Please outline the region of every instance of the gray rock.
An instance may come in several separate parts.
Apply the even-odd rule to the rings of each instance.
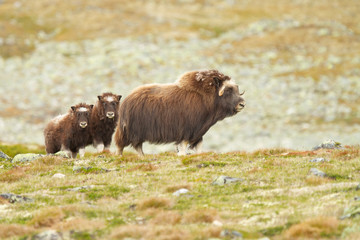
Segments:
[[[64,178],[65,176],[65,175],[61,173],[57,173],[53,175],[52,178]]]
[[[328,140],[322,143],[317,146],[314,147],[313,150],[324,149],[340,149],[342,148],[341,143],[337,142],[336,142],[333,140]]]
[[[326,173],[323,172],[315,168],[311,168],[310,170],[310,174],[313,175],[320,177],[325,177],[327,176]]]
[[[342,220],[349,218],[352,218],[358,215],[360,215],[360,207],[359,205],[355,205],[345,209],[343,215],[339,218]]]
[[[62,240],[63,238],[62,234],[61,233],[56,231],[57,230],[48,230],[43,232],[42,232],[33,236],[31,239],[34,240]]]
[[[360,197],[359,196],[355,196],[357,197],[354,197],[355,202],[356,201],[360,201]]]
[[[189,192],[189,190],[184,188],[182,188],[176,191],[171,195],[176,196],[177,196],[177,197],[183,194],[185,194]]]
[[[86,185],[88,186],[84,186],[72,188],[65,189],[68,191],[79,191],[85,189],[91,189],[95,187],[94,185]]]
[[[329,160],[327,160],[324,158],[315,158],[309,161],[310,162],[317,162],[315,163],[324,162],[329,162]]]
[[[360,190],[360,184],[358,184],[356,188],[356,190]]]
[[[70,158],[69,153],[69,152],[64,151],[60,151],[56,153],[53,155],[65,158]]]
[[[242,239],[243,235],[239,232],[232,230],[228,230],[226,229],[222,231],[221,230],[220,237],[224,237],[229,238],[229,237],[233,239]]]
[[[7,160],[11,160],[11,158],[3,152],[0,150],[0,158]]]
[[[226,184],[238,182],[244,181],[244,180],[240,178],[236,178],[225,176],[219,176],[219,177],[215,179],[212,183],[212,185],[217,185],[222,186]]]
[[[13,158],[12,163],[21,163],[30,162],[38,159],[45,156],[46,155],[38,154],[31,153],[27,153],[25,154],[18,154]]]
[[[18,195],[17,195],[10,193],[3,193],[5,194],[0,194],[0,197],[7,200],[11,203],[16,203],[29,202],[33,202],[33,199],[26,197]]]

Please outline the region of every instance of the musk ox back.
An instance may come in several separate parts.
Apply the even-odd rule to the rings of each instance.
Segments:
[[[180,154],[184,154],[185,148],[188,144],[199,152],[199,147],[202,141],[203,136],[209,129],[213,125],[218,121],[237,113],[245,106],[237,85],[231,81],[229,77],[216,70],[206,70],[204,71],[194,71],[183,74],[174,84],[155,84],[142,86],[134,90],[129,96],[125,98],[120,107],[119,118],[119,123],[115,135],[115,140],[118,150],[118,154],[122,154],[123,150],[125,146],[131,145],[142,155],[142,144],[146,141],[157,144],[174,142],[182,147]]]
[[[91,139],[90,131],[88,126],[91,112],[94,105],[88,105],[84,103],[79,104],[71,107],[71,108],[67,114],[61,115],[51,120],[48,124],[44,130],[45,144],[46,151],[48,154],[57,152],[61,150],[66,151],[70,153],[71,157],[75,158],[80,149],[86,148],[85,147],[90,138]]]
[[[110,93],[103,93],[102,95],[98,96],[98,100],[93,109],[91,114],[90,127],[91,134],[92,138],[89,144],[93,144],[97,149],[100,152],[104,150],[108,150],[110,146],[113,134],[118,121],[120,100],[122,96],[121,95],[117,95]]]

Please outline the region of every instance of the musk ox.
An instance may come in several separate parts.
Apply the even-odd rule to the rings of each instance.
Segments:
[[[142,144],[146,141],[157,144],[168,143],[174,142],[180,146],[179,156],[185,154],[187,144],[198,153],[201,151],[200,147],[203,139],[203,135],[218,121],[222,120],[227,117],[234,115],[243,109],[245,105],[244,99],[240,96],[244,94],[239,92],[238,86],[229,77],[216,70],[205,70],[203,71],[194,71],[183,74],[174,84],[157,84],[145,85],[137,88],[128,96],[123,101],[120,107],[119,116],[119,121],[115,135],[115,140],[117,147],[117,153],[122,155],[124,147],[131,145],[135,148],[140,155],[143,155]]]
[[[98,100],[93,109],[91,114],[90,125],[90,130],[92,138],[89,144],[93,144],[94,147],[97,148],[98,152],[102,152],[105,148],[107,151],[110,147],[112,136],[115,130],[116,125],[118,121],[119,111],[119,106],[120,100],[122,96],[121,95],[117,95],[110,93],[104,93],[100,96],[98,96]]]
[[[79,104],[71,107],[68,113],[63,115],[60,115],[50,121],[44,130],[45,144],[46,151],[48,154],[55,153],[61,150],[69,152],[69,153],[72,158],[76,158],[77,155],[80,149],[83,150],[91,138],[90,130],[88,126],[93,105],[88,105],[84,103]],[[83,156],[84,152],[80,152],[80,156]]]

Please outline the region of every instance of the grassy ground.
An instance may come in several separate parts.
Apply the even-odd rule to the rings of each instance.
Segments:
[[[283,149],[270,149],[253,152],[235,152],[224,154],[208,153],[179,157],[172,153],[165,153],[141,158],[131,153],[125,153],[124,158],[107,153],[99,154],[88,154],[82,159],[65,159],[60,157],[48,156],[26,164],[13,164],[3,160],[0,164],[0,193],[14,193],[34,199],[33,202],[11,204],[2,199],[0,203],[0,238],[18,238],[32,235],[47,229],[54,229],[74,239],[121,239],[125,237],[151,239],[198,239],[221,238],[221,232],[226,229],[241,232],[245,239],[255,239],[265,237],[272,239],[340,239],[353,239],[360,238],[360,218],[355,216],[340,220],[348,208],[356,209],[360,204],[353,199],[360,194],[356,189],[360,175],[360,146],[348,146],[340,150],[324,150],[299,152]],[[244,181],[223,186],[211,186],[212,180],[221,175],[243,178]],[[10,155],[31,150],[18,146],[16,151],[10,146],[1,145],[0,149]],[[314,167],[326,173],[328,177],[318,177],[309,175],[309,170]],[[189,193],[179,197],[171,194],[181,188],[188,188]],[[322,157],[330,161],[322,163],[308,162],[315,157]],[[73,171],[73,166],[93,166],[90,170]],[[51,177],[56,173],[62,173],[66,177],[58,179]],[[83,186],[92,186],[76,191],[69,191],[68,189]]]

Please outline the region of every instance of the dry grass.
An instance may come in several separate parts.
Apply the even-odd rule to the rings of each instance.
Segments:
[[[212,209],[203,209],[199,210],[196,210],[190,211],[185,214],[183,218],[183,222],[186,223],[211,223],[218,218],[218,215],[216,210]]]
[[[149,230],[144,237],[147,239],[152,240],[150,239],[167,240],[186,240],[190,238],[190,236],[187,232],[174,227],[160,226],[161,227],[157,227],[150,229]]]
[[[308,176],[305,180],[305,181],[308,185],[315,186],[320,185],[331,182],[332,181],[328,178],[315,176]]]
[[[161,211],[152,219],[151,219],[150,223],[156,225],[175,225],[179,223],[180,223],[182,217],[180,213],[172,211]]]
[[[34,217],[30,220],[29,225],[33,226],[36,228],[51,227],[57,224],[58,224],[64,219],[65,215],[62,209],[58,207],[53,207],[49,208],[43,209],[36,213]]]
[[[153,165],[154,164],[148,163],[146,164],[141,164],[127,170],[129,172],[138,171],[136,170],[145,171],[154,171],[158,169],[158,167]]]
[[[171,199],[158,197],[152,197],[143,200],[138,203],[138,208],[139,210],[143,210],[151,208],[159,208],[164,209],[169,208],[173,205],[173,201]]]
[[[19,181],[29,176],[26,173],[26,169],[27,171],[28,167],[14,167],[14,168],[7,171],[1,173],[0,176],[0,182],[5,182],[10,183],[14,182]]]
[[[90,220],[85,218],[79,217],[75,217],[73,218],[69,218],[62,222],[57,223],[52,227],[60,231],[67,231],[71,230],[84,231],[93,231],[96,229],[100,229],[105,227],[105,222],[102,220]]]
[[[339,221],[334,217],[318,217],[316,218],[310,219],[295,225],[291,226],[284,234],[285,239],[296,239],[319,238],[323,236],[332,234],[338,231]]]
[[[110,236],[111,239],[115,239],[134,238],[140,238],[144,236],[147,233],[148,229],[146,226],[132,225],[125,225],[127,226],[122,226],[117,228],[113,230],[111,235]]]
[[[23,236],[31,233],[35,230],[31,227],[26,226],[22,225],[14,224],[0,224],[0,239],[2,239],[19,236]]]

